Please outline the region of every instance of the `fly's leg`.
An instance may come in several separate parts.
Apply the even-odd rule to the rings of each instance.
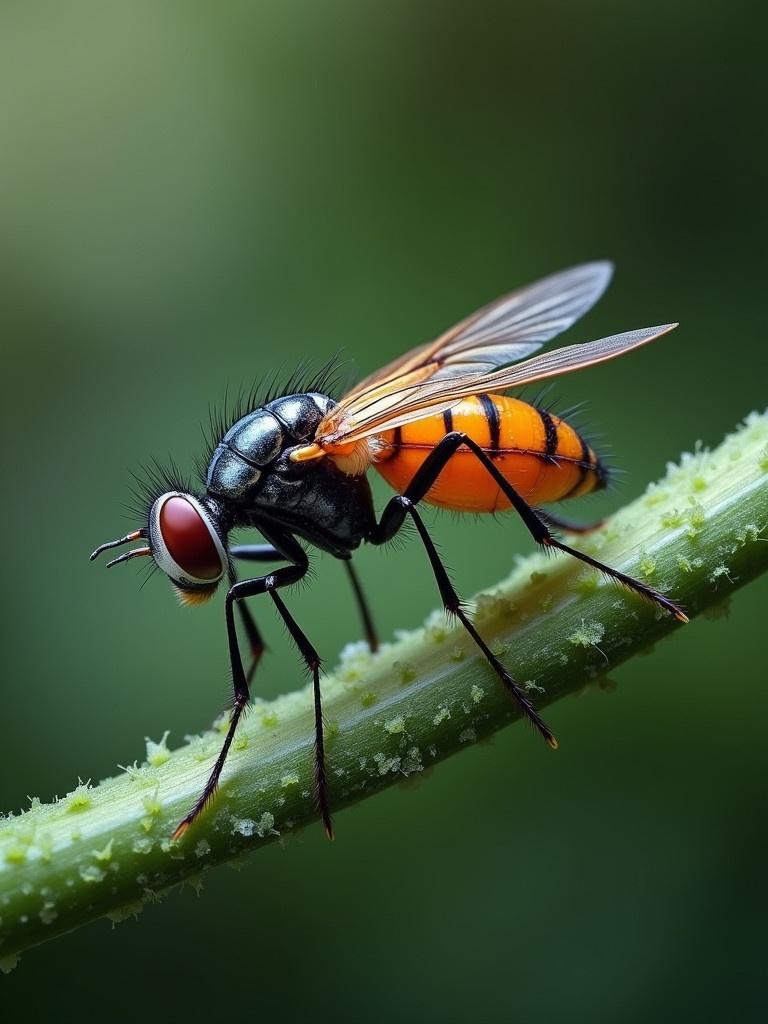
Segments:
[[[368,603],[358,576],[350,559],[345,559],[344,564],[348,579],[352,588],[362,624],[365,638],[372,652],[377,652],[379,645],[378,637]],[[230,547],[229,552],[233,557],[245,560],[258,561],[269,561],[280,560],[282,556],[272,545],[243,545]],[[258,651],[258,656],[254,651],[254,660],[257,661],[264,649],[263,643]],[[247,612],[246,605],[240,604],[244,619]],[[247,676],[250,683],[255,663]],[[245,626],[250,641],[251,635],[247,622]]]
[[[173,834],[173,839],[179,839],[202,812],[214,795],[239,722],[250,698],[249,688],[239,649],[233,609],[235,604],[247,597],[281,586],[286,586],[298,581],[307,572],[307,561],[304,555],[304,564],[282,567],[265,576],[234,583],[227,593],[225,604],[225,615],[234,693],[234,701],[229,726],[221,750],[200,797],[190,812],[179,824]]]
[[[434,484],[441,471],[456,451],[463,445],[473,453],[496,482],[522,520],[536,542],[544,547],[555,548],[571,555],[665,610],[679,622],[686,623],[688,619],[683,609],[676,603],[648,585],[601,562],[553,537],[541,515],[524,500],[500,472],[490,457],[472,438],[461,432],[450,432],[438,443],[418,470],[404,495],[414,503],[420,501]],[[403,510],[398,525],[383,539],[389,539],[399,527],[406,514]],[[383,527],[389,512],[388,505],[378,529]],[[390,506],[398,500],[391,499]]]
[[[320,659],[317,652],[305,634],[292,617],[276,590],[270,590],[270,595],[291,635],[300,651],[312,676],[315,724],[315,775],[317,803],[327,837],[332,840],[334,836],[331,816],[326,766],[325,761],[324,732],[320,685]]]
[[[246,683],[250,686],[266,647],[254,618],[245,601],[238,601],[238,608],[249,645],[251,656],[250,664],[246,674]],[[280,561],[283,557],[275,547],[269,544],[255,544],[253,545],[234,545],[229,547],[228,552],[231,557],[247,561],[265,562]],[[234,585],[237,581],[237,575],[234,568],[230,568],[229,577],[230,585]]]
[[[251,656],[250,664],[246,673],[246,682],[250,687],[257,668],[266,649],[261,633],[250,610],[244,601],[239,601],[238,607],[248,642]],[[237,582],[236,578],[230,577],[233,584]]]
[[[270,544],[252,544],[250,545],[233,545],[228,548],[228,552],[232,557],[240,560],[260,562],[280,561],[285,558],[276,547]]]
[[[371,652],[375,653],[379,647],[378,637],[368,603],[363,590],[358,576],[352,564],[351,559],[345,559],[344,564],[355,597],[363,627],[365,637]]]
[[[479,648],[500,679],[506,690],[519,706],[523,713],[552,748],[557,748],[557,741],[536,710],[526,693],[490,649],[468,616],[415,505],[424,498],[451,457],[463,442],[463,435],[452,431],[432,451],[417,472],[404,494],[395,496],[389,501],[371,538],[373,544],[383,544],[390,540],[402,526],[408,514],[413,520],[426,551],[436,580],[443,604],[448,613],[457,617]]]
[[[522,519],[535,541],[543,546],[562,550],[598,570],[665,610],[680,622],[688,621],[683,609],[671,600],[645,584],[567,545],[553,537],[541,516],[525,501],[502,475],[485,451],[464,433],[450,432],[433,449],[419,468],[403,494],[392,497],[371,537],[371,543],[382,544],[390,540],[401,527],[407,515],[413,520],[427,552],[446,610],[459,619],[480,648],[508,691],[518,703],[526,716],[552,747],[556,741],[517,682],[492,653],[467,616],[415,505],[424,499],[455,452],[464,444],[475,455],[491,475]]]
[[[548,510],[543,510],[538,508],[535,510],[538,517],[548,526],[561,531],[581,535],[586,535],[597,530],[604,525],[605,520],[602,519],[592,523],[586,524],[577,523],[570,520],[559,517]]]
[[[247,598],[258,594],[269,593],[276,607],[298,647],[312,675],[315,705],[315,772],[318,804],[327,835],[332,838],[332,829],[324,755],[323,727],[319,680],[320,659],[317,653],[288,611],[276,590],[297,582],[305,576],[309,564],[305,552],[291,535],[280,535],[275,552],[294,564],[281,567],[264,576],[233,583],[226,596],[225,615],[234,692],[234,703],[229,726],[221,751],[200,797],[190,812],[182,821],[173,834],[173,839],[179,839],[204,809],[214,795],[240,719],[249,701],[249,689],[239,650],[233,608]]]
[[[553,537],[540,514],[527,503],[504,477],[484,450],[473,440],[464,434],[457,434],[463,444],[470,449],[493,478],[519,515],[535,541],[545,547],[558,549],[589,565],[664,610],[679,622],[684,623],[688,622],[688,617],[680,606],[669,598],[644,583],[605,564]],[[435,452],[442,446],[438,445]]]

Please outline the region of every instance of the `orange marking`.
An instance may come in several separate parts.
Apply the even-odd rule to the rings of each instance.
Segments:
[[[316,442],[311,444],[293,449],[289,454],[289,460],[296,462],[301,462],[313,460],[324,457],[326,453]]]

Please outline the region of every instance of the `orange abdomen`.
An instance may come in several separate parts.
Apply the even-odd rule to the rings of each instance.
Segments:
[[[605,485],[607,473],[594,452],[573,428],[556,416],[517,399],[498,395],[482,395],[465,399],[445,413],[430,416],[381,435],[384,446],[374,466],[395,490],[403,492],[429,453],[448,432],[457,431],[465,433],[487,452],[501,473],[524,499],[534,505],[580,496]],[[509,509],[510,503],[486,469],[468,448],[460,448],[450,459],[425,499],[428,503],[459,511],[492,512]]]

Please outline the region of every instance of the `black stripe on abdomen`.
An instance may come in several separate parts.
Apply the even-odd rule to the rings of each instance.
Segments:
[[[589,447],[584,439],[581,435],[577,434],[581,448],[581,460],[586,468],[592,468],[593,464]]]
[[[501,423],[498,409],[492,398],[488,395],[484,394],[478,396],[488,423],[490,439],[490,448],[489,450],[491,455],[498,454],[500,447],[500,437]]]
[[[443,417],[443,421],[446,434],[453,432],[453,421],[452,408],[447,408],[449,409],[444,410],[442,415]]]
[[[589,447],[583,437],[577,433],[581,448],[581,457],[579,465],[579,476],[577,481],[574,485],[567,493],[563,495],[561,500],[566,500],[582,486],[587,473],[593,469],[593,464]]]
[[[540,418],[544,429],[545,437],[545,455],[548,461],[555,462],[555,458],[558,448],[558,435],[557,428],[549,412],[543,409],[537,409]]]

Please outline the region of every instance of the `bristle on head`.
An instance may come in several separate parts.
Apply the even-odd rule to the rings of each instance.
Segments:
[[[183,588],[172,582],[175,592],[181,606],[196,606],[206,604],[214,595],[217,588],[217,583],[210,587],[190,588]]]

